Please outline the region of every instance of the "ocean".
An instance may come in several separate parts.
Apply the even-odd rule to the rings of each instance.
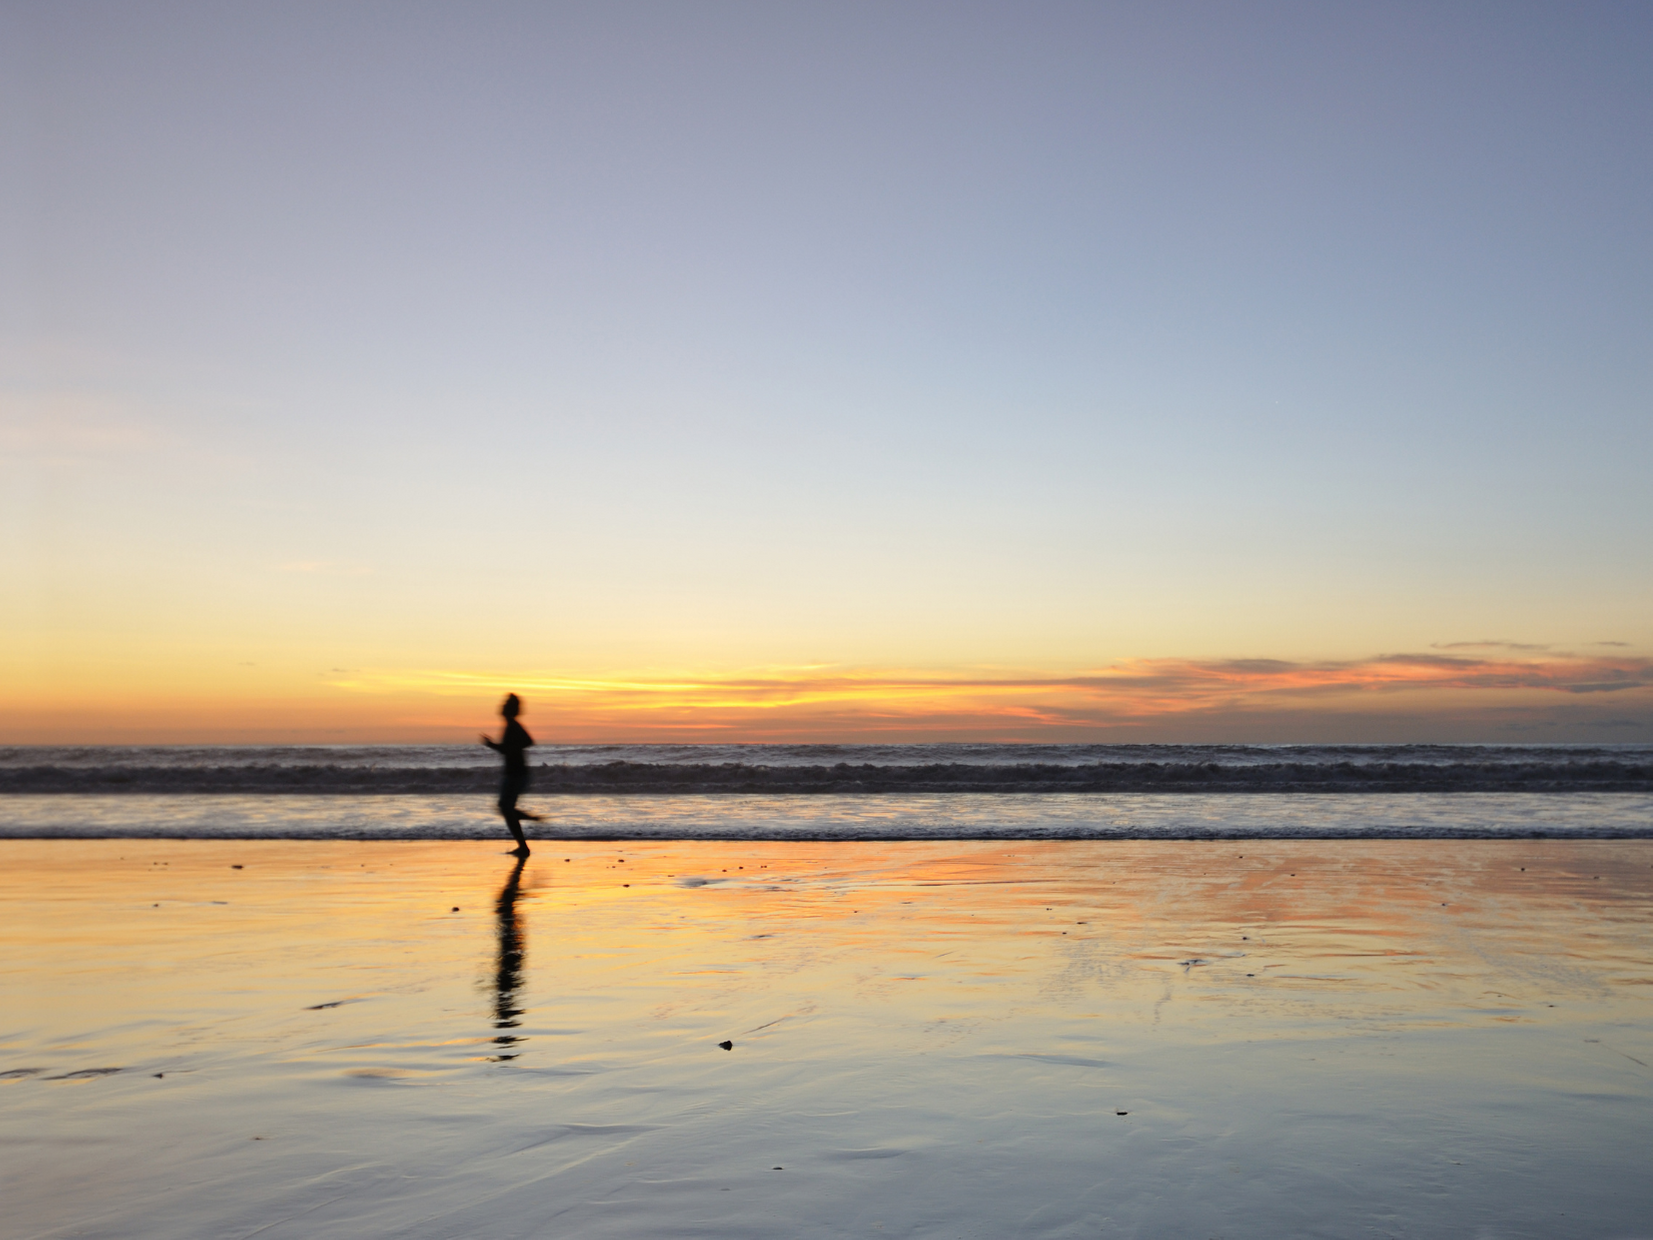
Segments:
[[[543,745],[533,751],[532,787],[524,803],[546,817],[532,832],[539,839],[766,840],[1036,839],[1653,838],[1653,745],[739,745]],[[499,760],[480,745],[38,747],[0,747],[0,838],[123,838],[433,840],[487,839],[503,834],[491,801]]]

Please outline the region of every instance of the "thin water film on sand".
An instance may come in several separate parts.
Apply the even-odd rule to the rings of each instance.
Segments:
[[[0,843],[9,924],[1,1050],[9,1163],[7,1234],[160,1237],[845,1235],[1081,1236],[1635,1235],[1646,1217],[1641,1165],[1652,1134],[1653,843],[1634,841],[564,843],[517,864],[492,844],[110,841]]]

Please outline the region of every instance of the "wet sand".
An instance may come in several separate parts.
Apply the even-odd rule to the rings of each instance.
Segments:
[[[1645,1236],[1653,1233],[1646,1153],[1653,1142],[1653,841],[665,843],[543,845],[518,874],[499,846],[471,842],[0,841],[6,920],[0,983],[0,1138],[6,1150],[0,1235],[108,1237],[928,1237]]]

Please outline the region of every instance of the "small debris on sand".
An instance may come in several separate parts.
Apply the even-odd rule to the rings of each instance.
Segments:
[[[726,1051],[731,1051],[733,1046],[732,1041],[726,1040],[718,1043],[718,1046]]]

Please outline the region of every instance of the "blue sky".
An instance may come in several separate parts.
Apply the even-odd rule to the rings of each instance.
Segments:
[[[215,685],[222,669],[256,663],[270,679],[224,693],[250,704],[337,667],[498,673],[787,666],[1086,669],[1137,659],[1351,660],[1492,639],[1569,654],[1653,655],[1648,563],[1653,220],[1653,11],[1642,5],[344,4],[11,4],[3,22],[0,379],[7,461],[6,573],[23,587],[0,616],[29,684]]]

